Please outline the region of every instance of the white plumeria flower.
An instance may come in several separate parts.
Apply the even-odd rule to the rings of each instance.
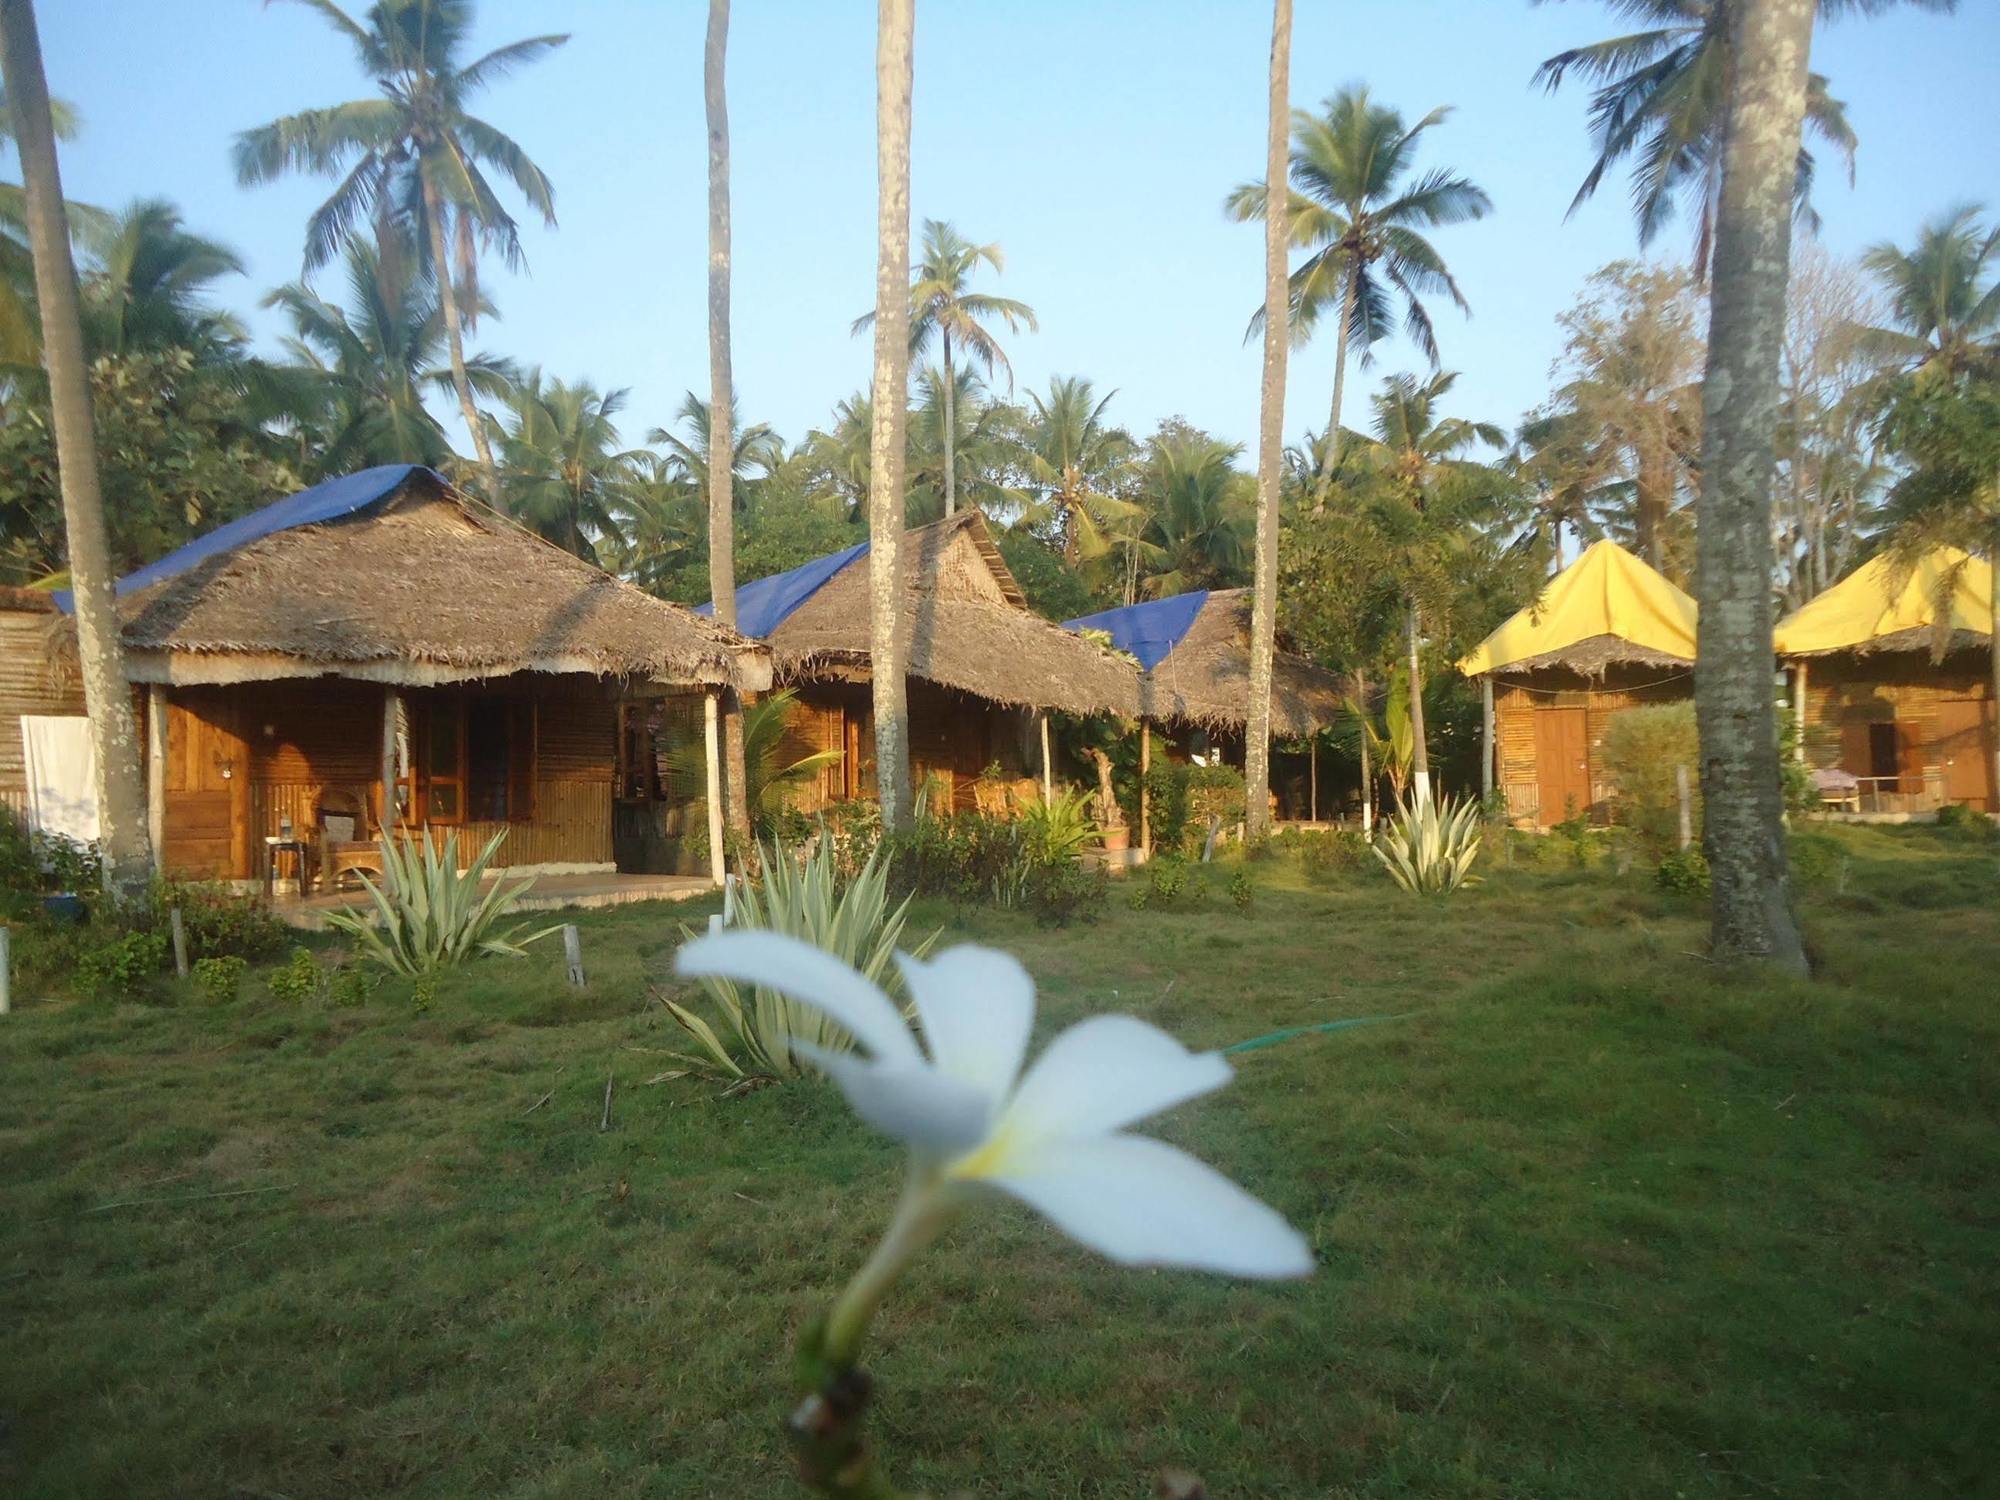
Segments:
[[[1189,1267],[1245,1277],[1297,1277],[1315,1267],[1308,1243],[1279,1214],[1191,1155],[1123,1128],[1223,1086],[1233,1074],[1220,1054],[1190,1052],[1162,1030],[1129,1016],[1100,1015],[1059,1034],[1024,1075],[1022,1068],[1034,1015],[1034,982],[1015,958],[995,950],[961,945],[926,961],[898,953],[928,1054],[891,1000],[871,982],[820,948],[777,933],[725,930],[685,944],[674,965],[683,976],[716,975],[767,987],[821,1010],[854,1036],[860,1052],[805,1051],[839,1087],[861,1118],[910,1147],[913,1170],[896,1225],[870,1265],[878,1271],[855,1311],[862,1323],[902,1263],[941,1229],[971,1195],[995,1189],[1034,1207],[1070,1237],[1122,1264]]]

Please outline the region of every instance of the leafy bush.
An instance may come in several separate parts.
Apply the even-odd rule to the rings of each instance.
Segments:
[[[270,959],[285,948],[289,931],[260,898],[237,894],[219,883],[159,878],[152,883],[148,899],[151,925],[157,930],[168,930],[171,909],[180,908],[190,960],[232,956],[250,960]]]
[[[1247,913],[1252,907],[1255,895],[1255,885],[1248,868],[1240,868],[1230,880],[1229,893],[1238,910]]]
[[[300,1002],[313,998],[318,992],[320,985],[320,970],[310,949],[300,946],[293,949],[286,964],[271,973],[267,982],[272,995],[280,1000]]]
[[[1144,897],[1137,904],[1163,908],[1172,906],[1188,889],[1190,878],[1189,866],[1186,860],[1177,856],[1169,855],[1156,858],[1147,865],[1148,877],[1147,886],[1143,892],[1134,894]]]
[[[41,895],[58,892],[92,893],[101,886],[101,864],[97,848],[63,837],[32,832],[11,809],[0,807],[0,917],[19,920],[39,914]]]
[[[1226,765],[1194,765],[1188,768],[1188,791],[1189,825],[1186,835],[1190,840],[1206,838],[1211,817],[1226,829],[1244,818],[1245,788],[1242,773]]]
[[[453,831],[439,844],[429,837],[382,841],[386,888],[379,888],[364,874],[359,877],[373,904],[371,913],[328,912],[327,924],[354,937],[361,954],[393,972],[412,975],[454,966],[479,953],[522,957],[523,946],[561,929],[558,923],[525,933],[518,926],[501,932],[498,925],[533,884],[532,878],[498,878],[482,893],[482,876],[507,834],[504,828],[495,834],[464,873],[458,872],[458,835]]]
[[[1934,825],[1942,834],[1975,842],[1986,842],[2000,840],[2000,824],[1996,824],[1993,819],[1965,804],[1948,803],[1938,808]]]
[[[165,968],[168,957],[168,938],[162,933],[143,930],[110,931],[82,949],[76,961],[76,980],[81,991],[100,998],[132,998],[142,993]]]
[[[764,851],[761,882],[742,887],[733,904],[731,927],[783,933],[813,944],[849,964],[894,997],[901,993],[902,977],[892,960],[905,924],[910,898],[890,909],[887,860],[872,856],[858,875],[842,884],[831,845],[824,842],[807,857],[775,844]],[[852,1049],[852,1038],[819,1010],[758,985],[747,993],[733,980],[707,975],[698,982],[721,1021],[719,1030],[690,1008],[670,999],[663,1001],[672,1016],[697,1042],[701,1055],[682,1057],[700,1070],[740,1078],[788,1079],[810,1066],[795,1050],[801,1043],[839,1052]],[[935,942],[935,934],[909,950],[920,956]],[[693,938],[696,931],[683,925],[683,936]]]
[[[1604,735],[1603,761],[1616,795],[1619,818],[1647,838],[1662,846],[1677,837],[1679,806],[1676,767],[1688,767],[1694,818],[1699,828],[1699,746],[1694,706],[1691,701],[1631,708],[1612,717]]]
[[[225,1004],[236,998],[247,964],[243,958],[231,955],[206,957],[194,961],[191,970],[194,984],[202,999],[211,1004]]]
[[[1021,905],[1036,867],[1049,863],[1041,838],[1026,822],[970,812],[948,817],[915,819],[910,828],[883,843],[891,883],[902,892],[949,900],[958,904],[985,904],[1009,909]]]
[[[1030,875],[1027,887],[1027,906],[1041,925],[1054,927],[1093,922],[1101,915],[1108,899],[1109,877],[1107,871],[1086,869],[1076,860],[1038,866]]]
[[[1690,896],[1706,896],[1710,889],[1710,871],[1704,854],[1699,844],[1690,844],[1687,848],[1675,851],[1661,860],[1656,871],[1656,881],[1661,888],[1676,894]]]
[[[1385,824],[1374,852],[1398,886],[1412,894],[1447,894],[1472,881],[1471,871],[1481,844],[1483,829],[1477,800],[1425,798],[1412,805],[1404,803]]]
[[[1307,878],[1316,882],[1323,882],[1338,873],[1349,872],[1359,868],[1369,859],[1370,843],[1357,830],[1304,833],[1299,842],[1301,867]]]
[[[1155,847],[1168,850],[1180,849],[1187,836],[1190,814],[1190,767],[1185,764],[1162,759],[1150,767],[1144,779],[1150,799],[1150,830]]]

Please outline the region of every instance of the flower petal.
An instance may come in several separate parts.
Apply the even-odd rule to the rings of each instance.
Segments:
[[[1034,1017],[1034,983],[1021,964],[1008,953],[969,945],[952,948],[929,960],[896,954],[915,1002],[933,1063],[946,1074],[983,1089],[996,1106],[1012,1087],[1020,1071]]]
[[[1188,1267],[1244,1277],[1277,1278],[1309,1275],[1315,1264],[1307,1241],[1276,1212],[1209,1166],[1171,1146],[1142,1136],[1115,1135],[1052,1144],[1043,1152],[1017,1156],[1010,1174],[983,1179],[1039,1211],[1070,1237],[1121,1264]]]
[[[795,1042],[794,1050],[825,1072],[838,1086],[860,1119],[895,1139],[920,1150],[942,1154],[954,1154],[980,1141],[990,1118],[990,1103],[983,1091],[923,1064],[871,1061],[851,1052],[841,1052]]]
[[[1030,1067],[1009,1105],[998,1134],[1024,1149],[1057,1139],[1094,1136],[1122,1128],[1222,1086],[1233,1076],[1229,1065],[1216,1053],[1192,1054],[1166,1032],[1130,1016],[1107,1015],[1090,1018],[1060,1033]]]
[[[759,930],[724,931],[697,938],[683,945],[675,957],[675,971],[684,976],[716,975],[747,984],[761,985],[819,1009],[852,1034],[859,1043],[879,1060],[917,1066],[923,1062],[915,1041],[893,1002],[877,987],[844,962],[813,945],[787,935]]]

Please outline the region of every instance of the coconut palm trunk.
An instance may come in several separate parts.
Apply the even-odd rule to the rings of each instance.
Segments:
[[[708,147],[708,307],[711,386],[708,503],[710,593],[717,621],[732,628],[737,624],[733,527],[733,474],[735,458],[731,332],[732,245],[729,136],[726,93],[726,58],[730,0],[710,0],[704,59],[704,92]],[[723,696],[722,747],[725,815],[729,832],[747,847],[751,833],[742,700],[732,691]]]
[[[948,517],[955,513],[955,385],[950,331],[944,330],[941,336],[941,352],[944,387],[943,394],[943,455],[944,471],[943,482],[944,514]]]
[[[1988,810],[2000,814],[2000,526],[1996,526],[1996,536],[1988,552],[1991,584],[1991,616],[1989,620],[1989,644],[1990,698],[1994,706],[1992,785],[1994,789],[1994,799]]]
[[[1795,174],[1806,91],[1815,0],[1751,0],[1733,18],[1738,66],[1731,84],[1714,259],[1697,550],[1697,591],[1701,612],[1696,681],[1704,808],[1704,846],[1712,876],[1711,944],[1717,958],[1759,958],[1803,974],[1807,969],[1788,873],[1772,676],[1772,493]]]
[[[0,0],[0,58],[23,175],[26,217],[37,291],[72,584],[83,690],[96,754],[100,840],[106,889],[127,899],[142,894],[151,869],[145,794],[131,692],[124,674],[97,458],[93,411],[75,275],[36,20],[31,0]]]
[[[502,505],[498,471],[480,414],[473,398],[463,347],[462,327],[447,249],[442,198],[429,171],[421,170],[419,175],[439,301],[439,313],[444,324],[453,383],[476,454],[489,504]]]
[[[1283,424],[1289,328],[1288,249],[1289,60],[1292,25],[1292,0],[1275,0],[1269,74],[1265,232],[1266,288],[1258,466],[1258,488],[1245,755],[1246,835],[1255,838],[1270,829],[1270,736]]]
[[[1319,493],[1315,500],[1315,509],[1323,509],[1329,485],[1338,461],[1341,428],[1340,423],[1349,337],[1349,326],[1353,315],[1357,282],[1355,266],[1350,265],[1344,275],[1339,327],[1336,333],[1336,365],[1332,392],[1328,431],[1319,474]]]
[[[1419,607],[1412,600],[1406,611],[1406,636],[1410,722],[1412,741],[1412,781],[1414,801],[1420,805],[1428,801],[1431,793],[1423,699],[1420,653],[1421,625]]]
[[[909,270],[912,55],[915,0],[878,0],[877,88],[878,176],[878,263],[872,398],[870,497],[871,668],[877,789],[884,832],[894,832],[909,825],[911,800],[906,682],[898,638],[898,557],[905,520],[904,494],[910,309]]]

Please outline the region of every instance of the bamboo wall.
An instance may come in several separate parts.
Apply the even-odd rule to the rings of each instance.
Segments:
[[[1907,783],[1893,790],[1917,812],[1944,799],[1990,811],[1998,811],[1991,786],[1992,700],[1989,659],[1984,648],[1951,653],[1941,664],[1922,652],[1884,652],[1807,658],[1804,727],[1806,758],[1815,766],[1838,768],[1865,779],[1873,772],[1868,726],[1892,723],[1896,728],[1897,774]],[[1940,729],[1942,712],[1961,725],[1975,712],[1985,720],[1976,740],[1963,730],[1954,738]],[[1982,765],[1947,768],[1946,759],[1960,755],[1977,756]],[[1976,709],[1945,710],[1947,703],[1978,705]]]
[[[0,609],[0,804],[20,814],[26,807],[26,786],[21,715],[80,715],[85,713],[81,685],[69,653],[53,650],[50,636],[60,617],[40,610]]]
[[[1653,666],[1612,666],[1601,680],[1558,669],[1495,676],[1496,786],[1505,792],[1513,820],[1544,828],[1567,816],[1567,804],[1544,808],[1543,788],[1552,781],[1538,757],[1537,713],[1545,710],[1581,709],[1588,768],[1587,786],[1579,784],[1577,811],[1598,820],[1606,816],[1612,791],[1603,758],[1604,737],[1613,718],[1630,708],[1689,700],[1693,694],[1692,670]]]
[[[908,682],[912,784],[921,786],[926,778],[950,779],[952,810],[969,812],[977,806],[976,786],[987,767],[997,764],[1004,780],[1039,774],[1039,761],[1025,751],[1031,728],[1029,717],[1020,711],[914,678]],[[780,746],[784,764],[824,748],[842,751],[841,762],[821,769],[811,783],[793,792],[790,805],[808,814],[840,800],[875,797],[871,684],[828,681],[800,685],[797,705]]]

